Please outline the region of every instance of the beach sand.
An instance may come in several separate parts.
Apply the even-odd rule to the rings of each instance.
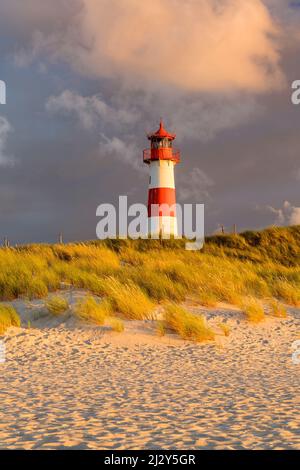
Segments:
[[[68,313],[58,318],[39,313],[41,300],[29,304],[19,299],[13,303],[22,316],[22,328],[10,328],[3,338],[6,348],[6,362],[0,365],[0,448],[17,449],[267,449],[300,449],[300,366],[292,363],[292,342],[300,338],[300,310],[290,308],[287,320],[269,319],[258,325],[249,324],[237,309],[221,305],[215,310],[188,304],[191,311],[204,313],[219,334],[215,343],[196,344],[178,339],[174,334],[161,338],[156,335],[154,322],[125,322],[125,332],[116,334],[107,328],[83,324]],[[223,337],[217,326],[220,321],[227,323],[231,330],[229,337]],[[72,301],[82,294],[76,291],[72,296]]]

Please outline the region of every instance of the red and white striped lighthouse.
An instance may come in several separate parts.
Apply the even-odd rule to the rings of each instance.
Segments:
[[[174,166],[180,162],[180,151],[173,149],[173,141],[177,135],[168,133],[165,129],[161,119],[159,129],[155,132],[148,135],[151,145],[150,149],[144,149],[143,156],[144,163],[148,164],[150,168],[148,199],[148,229],[149,233],[152,237],[173,235],[177,235],[177,222],[175,206],[176,202],[174,170]]]

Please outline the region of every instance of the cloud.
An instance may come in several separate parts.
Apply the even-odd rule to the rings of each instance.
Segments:
[[[59,0],[52,2],[54,12],[50,12],[51,6],[41,8],[40,3],[30,0],[37,7],[31,9],[33,32],[30,47],[20,48],[16,56],[17,63],[22,66],[42,54],[47,54],[53,60],[65,60],[80,72],[91,77],[118,77],[131,86],[156,87],[161,84],[189,91],[229,92],[238,90],[256,92],[264,92],[279,88],[283,85],[284,79],[280,66],[279,39],[279,30],[269,11],[262,0],[188,0],[153,0],[146,2],[135,0],[81,0],[66,2]],[[19,1],[19,17],[24,8]],[[14,0],[14,11],[17,15],[18,7]],[[30,25],[29,11],[25,11],[27,19]],[[5,11],[0,14],[5,17]]]
[[[99,153],[103,159],[104,158],[107,157],[116,159],[124,164],[128,164],[133,168],[138,171],[142,171],[143,169],[139,159],[136,157],[140,154],[140,150],[134,142],[130,142],[122,140],[118,137],[114,137],[110,138],[104,135],[102,135],[101,141],[99,145]]]
[[[283,206],[282,208],[275,208],[271,206],[266,206],[265,209],[275,215],[275,219],[274,223],[278,225],[300,225],[300,207],[293,206],[289,201],[284,201]]]
[[[190,201],[198,203],[202,203],[206,200],[212,199],[209,190],[214,184],[213,180],[202,170],[198,168],[194,168],[187,174],[183,174],[180,180],[179,185],[179,190],[178,194],[180,199],[184,201]]]
[[[190,99],[186,97],[178,97],[171,101],[172,109],[166,114],[170,116],[170,123],[171,127],[177,130],[179,140],[186,138],[206,142],[213,139],[218,132],[238,126],[250,121],[263,112],[263,107],[259,104],[250,96],[241,94],[228,97],[221,95],[211,97],[210,95],[206,96],[202,95]],[[171,108],[167,103],[165,109]],[[176,104],[174,108],[174,100]]]
[[[86,129],[91,130],[102,124],[109,124],[115,127],[134,124],[138,117],[135,112],[128,109],[116,109],[109,105],[102,99],[100,95],[84,96],[69,90],[66,90],[57,96],[51,96],[46,103],[46,109],[52,113],[61,113],[67,115],[75,115],[81,124]]]
[[[69,116],[75,116],[83,129],[90,131],[98,131],[100,136],[99,141],[99,155],[103,158],[107,157],[116,159],[123,163],[129,165],[137,170],[141,169],[137,156],[141,152],[134,140],[134,136],[130,136],[126,135],[126,128],[131,126],[136,123],[139,116],[138,112],[127,107],[126,109],[113,107],[105,102],[100,95],[84,96],[70,90],[66,90],[57,96],[51,96],[46,103],[46,110],[53,114],[61,114]],[[122,130],[123,138],[114,136],[117,132],[119,136]]]
[[[12,133],[12,128],[10,124],[7,120],[7,119],[2,116],[0,116],[0,166],[7,165],[9,165],[13,163],[12,157],[7,155],[6,152],[6,145],[8,136],[11,131]]]

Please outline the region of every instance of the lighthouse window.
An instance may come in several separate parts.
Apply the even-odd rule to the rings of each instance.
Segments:
[[[149,180],[149,184],[151,184],[151,176],[150,174]]]
[[[162,139],[152,139],[151,146],[154,149],[167,148],[171,148],[172,146],[172,141],[166,138]]]

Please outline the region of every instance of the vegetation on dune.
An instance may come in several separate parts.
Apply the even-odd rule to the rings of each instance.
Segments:
[[[198,342],[213,340],[215,336],[215,334],[211,328],[209,328],[204,317],[200,315],[196,315],[189,312],[182,307],[175,304],[170,304],[166,306],[165,311],[164,326],[166,330],[170,330],[178,334],[182,338],[186,340],[190,340]]]
[[[227,324],[223,323],[219,323],[218,325],[219,327],[222,331],[224,335],[224,336],[228,337],[230,334],[230,328]]]
[[[263,305],[259,301],[254,298],[250,298],[243,301],[242,309],[244,313],[249,321],[254,323],[258,323],[264,320],[265,319],[265,315]]]
[[[108,325],[110,326],[113,331],[120,333],[124,331],[124,324],[122,320],[118,318],[114,317],[109,317],[107,320]]]
[[[31,299],[47,297],[48,293],[59,290],[63,282],[84,289],[105,300],[99,303],[88,300],[78,306],[78,315],[100,323],[114,312],[128,319],[151,319],[156,302],[182,302],[188,296],[205,306],[215,307],[218,302],[226,302],[242,307],[249,319],[264,317],[258,305],[259,301],[268,301],[272,299],[295,306],[300,306],[300,226],[285,228],[272,228],[259,232],[247,232],[237,235],[220,235],[207,238],[203,250],[193,252],[185,251],[185,240],[110,240],[62,245],[30,245],[0,249],[0,301],[10,300],[20,297]],[[274,307],[273,314],[280,317],[279,310]],[[162,335],[165,329],[161,326]],[[254,300],[245,302],[249,298]]]
[[[274,299],[272,299],[269,304],[270,308],[270,311],[271,315],[272,315],[279,318],[286,318],[287,316],[287,311],[284,305],[278,301]]]
[[[112,308],[111,304],[108,300],[104,300],[98,303],[92,296],[88,296],[80,300],[76,303],[75,308],[75,312],[78,317],[83,320],[91,322],[99,325],[103,325],[106,319],[112,312]]]
[[[64,313],[69,309],[69,305],[67,301],[67,300],[60,296],[54,296],[50,298],[49,298],[46,303],[45,305],[48,311],[49,312],[54,315],[59,315]]]
[[[20,327],[21,323],[20,318],[18,314],[14,308],[10,305],[2,304],[0,304],[0,334],[3,334],[9,327],[13,326]]]

